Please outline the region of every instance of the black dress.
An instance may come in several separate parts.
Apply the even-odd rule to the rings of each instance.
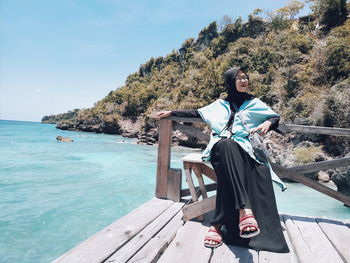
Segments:
[[[265,165],[257,163],[250,155],[233,140],[223,138],[214,145],[211,151],[211,163],[217,175],[217,191],[215,215],[209,224],[214,225],[219,224],[223,225],[223,239],[226,244],[239,246],[253,249],[258,251],[262,250],[280,253],[288,253],[289,249],[283,234],[277,209],[275,197],[269,168]],[[239,236],[239,209],[250,208],[254,215],[260,229],[260,234],[252,238],[244,239]],[[196,109],[188,111],[172,111],[172,116],[187,117],[201,117]],[[274,117],[269,119],[273,124],[271,128],[276,129],[278,125],[279,117]]]

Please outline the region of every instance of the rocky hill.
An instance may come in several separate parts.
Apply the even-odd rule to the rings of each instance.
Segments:
[[[72,111],[57,115],[45,116],[42,121],[57,123],[57,128],[92,132],[118,134],[131,137],[139,137],[141,141],[152,143],[157,140],[157,126],[153,116],[156,111],[176,109],[195,109],[208,104],[224,94],[223,77],[224,71],[233,66],[240,66],[249,73],[251,92],[267,103],[277,112],[281,114],[283,122],[312,125],[350,128],[350,19],[347,19],[346,1],[342,0],[329,1],[313,0],[313,13],[299,19],[294,19],[303,4],[298,1],[292,1],[285,7],[269,13],[269,19],[263,19],[258,15],[263,11],[257,8],[249,16],[248,21],[243,22],[241,18],[234,19],[226,16],[220,24],[213,22],[199,32],[198,37],[185,40],[181,47],[162,57],[152,58],[141,66],[138,71],[129,75],[124,86],[112,91],[92,108]],[[308,140],[317,144],[322,144],[322,151],[329,156],[342,156],[350,151],[349,140],[340,137],[324,136],[303,136],[302,140]],[[182,145],[196,146],[198,142],[195,138],[182,138],[181,135],[175,139]]]

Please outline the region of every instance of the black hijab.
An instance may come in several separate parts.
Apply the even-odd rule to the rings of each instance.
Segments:
[[[249,78],[245,71],[240,68],[231,68],[224,73],[224,80],[225,86],[227,90],[228,95],[225,100],[230,102],[231,109],[233,108],[232,103],[235,103],[237,106],[239,108],[245,100],[249,100],[254,98],[254,96],[245,92],[241,92],[237,91],[236,86],[236,77],[239,70],[243,71],[247,76],[249,81]]]

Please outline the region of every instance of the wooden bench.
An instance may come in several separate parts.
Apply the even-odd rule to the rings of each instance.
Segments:
[[[202,215],[214,209],[216,202],[216,195],[208,197],[207,190],[215,190],[216,188],[205,186],[203,178],[203,174],[215,182],[217,182],[217,177],[212,167],[210,162],[202,161],[200,153],[191,153],[180,159],[184,162],[183,163],[186,179],[190,192],[192,200],[192,203],[187,205],[183,207],[183,220],[186,221],[196,217],[199,221],[203,220]],[[196,190],[192,177],[192,170],[198,181],[199,186]],[[198,200],[200,196],[202,196],[202,200]]]

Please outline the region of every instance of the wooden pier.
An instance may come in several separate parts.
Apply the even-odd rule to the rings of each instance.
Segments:
[[[350,221],[283,214],[280,214],[280,220],[284,235],[290,249],[290,253],[274,253],[263,251],[257,251],[240,247],[224,245],[214,249],[204,247],[204,238],[209,227],[209,222],[213,215],[214,196],[208,197],[206,191],[215,191],[216,187],[215,183],[204,185],[202,174],[206,175],[215,182],[215,173],[201,161],[190,159],[184,159],[184,168],[189,188],[183,189],[181,184],[182,170],[170,168],[172,131],[173,127],[189,134],[195,134],[204,139],[209,137],[186,125],[175,123],[175,121],[192,122],[201,122],[201,119],[188,119],[172,117],[160,120],[156,186],[155,197],[94,235],[52,262],[59,263],[129,262],[200,263],[236,262],[243,263],[257,262],[272,263],[313,263],[350,263]],[[310,164],[298,167],[286,168],[272,164],[275,171],[282,178],[288,178],[301,183],[333,198],[345,204],[350,206],[350,198],[303,176],[306,173],[338,167],[348,167],[350,163],[350,157]],[[306,132],[344,136],[350,135],[350,129],[318,127],[294,125],[287,125],[286,131]],[[199,187],[194,187],[191,175],[192,168],[199,183]]]
[[[338,263],[350,262],[350,223],[337,220],[280,214],[282,229],[291,252],[282,254],[263,251],[258,252],[250,249],[233,246],[228,246],[224,244],[217,249],[204,248],[203,241],[209,226],[209,221],[212,216],[212,212],[206,213],[202,222],[194,220],[183,222],[182,217],[182,208],[186,202],[176,202],[168,200],[153,198],[125,216],[99,232],[54,261],[56,263],[91,262],[109,262],[118,263],[123,262],[144,263],[148,262],[177,263],[204,263],[233,262],[248,263],[252,262],[277,263],[313,263]]]

